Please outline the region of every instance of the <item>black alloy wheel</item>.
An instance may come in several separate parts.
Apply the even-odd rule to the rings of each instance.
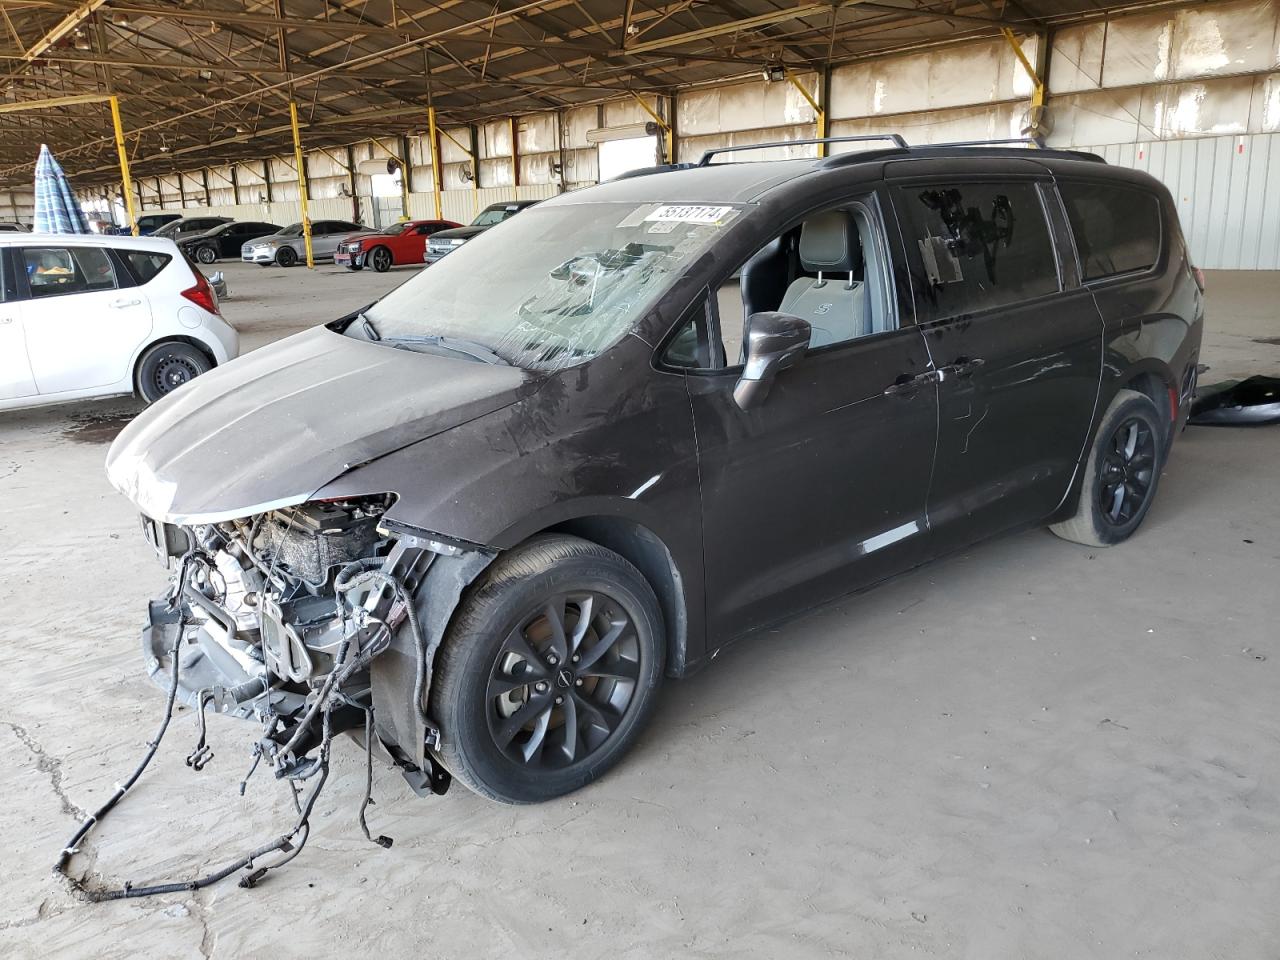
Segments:
[[[507,635],[494,660],[486,694],[488,727],[495,746],[514,762],[538,768],[561,768],[594,755],[615,731],[635,696],[641,673],[640,645],[631,618],[618,603],[603,593],[594,591],[553,595]]]
[[[284,246],[279,249],[276,256],[276,262],[282,267],[293,267],[298,261],[298,255],[292,247],[288,246]]]
[[[482,796],[512,803],[530,803],[562,795],[590,783],[614,764],[634,741],[652,709],[666,664],[663,618],[652,588],[640,572],[621,556],[597,544],[565,535],[541,535],[497,558],[456,611],[440,652],[427,708],[442,732],[436,755],[453,775]]]
[[[393,256],[391,252],[387,247],[381,246],[374,248],[368,256],[368,260],[373,269],[377,272],[387,272],[393,264]]]
[[[1073,515],[1050,525],[1051,531],[1064,539],[1094,547],[1114,545],[1130,537],[1141,524],[1154,500],[1170,434],[1167,423],[1148,396],[1130,389],[1120,389],[1116,394],[1099,422],[1080,482],[1080,491]]]
[[[1098,487],[1102,515],[1112,526],[1123,527],[1145,506],[1151,493],[1156,463],[1156,441],[1151,427],[1141,419],[1134,417],[1125,421],[1117,427],[1101,460],[1101,475]]]
[[[206,245],[202,245],[196,249],[196,259],[203,264],[213,264],[217,259],[217,252],[213,247]]]

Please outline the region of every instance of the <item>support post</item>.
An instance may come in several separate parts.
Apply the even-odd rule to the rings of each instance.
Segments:
[[[307,265],[308,269],[314,269],[315,264],[312,244],[311,225],[308,210],[307,178],[301,144],[296,101],[291,98],[289,102],[291,123],[299,190],[299,198]]]
[[[786,67],[785,72],[786,78],[801,94],[815,112],[815,127],[816,137],[821,140],[827,137],[827,125],[825,111],[823,107],[793,73],[790,69]],[[822,158],[827,156],[827,145],[820,141],[817,145],[817,157]],[[818,73],[820,89],[824,82],[824,73]],[[820,90],[820,96],[824,92]]]
[[[270,165],[270,160],[263,160],[264,181],[266,202],[269,203],[273,202],[272,183]]]
[[[435,210],[436,219],[443,219],[442,204],[442,182],[441,153],[434,106],[428,106],[428,118],[433,187]]]
[[[411,151],[408,137],[403,135],[399,138],[402,158],[402,194],[403,220],[411,220],[410,197],[412,192],[411,173]]]
[[[670,124],[638,94],[632,92],[632,96],[636,101],[650,116],[659,127],[662,132],[662,147],[663,157],[661,163],[673,163],[673,130]]]
[[[233,201],[234,205],[239,206],[241,201],[238,181],[237,164],[233,161],[230,165],[230,173],[231,185],[233,193]]]
[[[357,223],[361,223],[360,204],[357,192],[357,178],[353,147],[349,144],[346,148],[346,164],[348,175],[349,190],[351,195],[353,213],[352,220]]]
[[[139,235],[139,230],[133,198],[133,191],[127,152],[124,139],[120,114],[118,96],[112,95],[109,100],[112,115],[114,134],[119,158],[126,209],[128,214],[131,233],[134,237]]]
[[[480,164],[477,129],[476,124],[470,124],[469,128],[470,136],[470,154],[472,170],[473,218],[477,217],[480,211],[479,202],[479,186]]]
[[[511,143],[511,162],[513,185],[517,189],[520,185],[520,174],[517,121],[515,117],[508,117],[509,135]]]
[[[1043,138],[1038,132],[1046,101],[1046,78],[1048,59],[1048,34],[1041,34],[1039,40],[1039,53],[1040,69],[1030,63],[1012,30],[1004,26],[1001,32],[1022,68],[1034,85],[1029,113],[1031,121],[1029,127],[1032,131],[1028,136],[1037,147],[1043,147]]]
[[[208,168],[202,168],[201,172],[202,176],[202,184],[205,197],[206,207],[212,207],[211,194],[208,179]]]

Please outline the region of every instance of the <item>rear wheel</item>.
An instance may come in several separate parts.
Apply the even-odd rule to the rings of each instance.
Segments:
[[[377,272],[387,272],[393,264],[393,256],[390,250],[382,245],[373,249],[368,256],[368,260],[373,269]]]
[[[666,641],[654,592],[636,568],[612,551],[572,536],[538,537],[498,560],[460,607],[443,645],[429,709],[441,730],[440,760],[457,777],[479,794],[504,802],[529,803],[557,797],[590,783],[616,762],[635,739],[652,706],[663,675]]]
[[[1147,396],[1132,390],[1120,390],[1112,401],[1098,428],[1087,465],[1075,517],[1049,527],[1055,534],[1067,540],[1091,546],[1106,546],[1119,543],[1131,536],[1141,524],[1154,499],[1166,451],[1167,431],[1154,404]]]
[[[196,259],[203,264],[213,264],[217,258],[217,252],[211,246],[202,246],[196,249]]]
[[[174,341],[158,343],[145,351],[138,363],[136,378],[138,395],[148,403],[152,403],[198,376],[209,371],[213,365],[209,358],[201,351],[190,344]]]
[[[298,256],[295,250],[291,247],[286,246],[280,248],[276,256],[276,262],[283,267],[293,267],[298,261]]]

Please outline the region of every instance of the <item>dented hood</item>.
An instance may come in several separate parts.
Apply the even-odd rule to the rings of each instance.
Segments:
[[[179,524],[216,522],[302,502],[325,484],[355,466],[508,405],[535,387],[532,377],[521,369],[404,350],[351,338],[318,327],[256,351],[200,377],[140,414],[114,441],[106,458],[109,481],[153,519]]]

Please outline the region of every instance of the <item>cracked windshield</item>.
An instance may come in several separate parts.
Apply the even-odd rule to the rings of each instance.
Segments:
[[[586,361],[619,340],[741,210],[729,204],[583,203],[532,207],[471,241],[374,304],[346,331],[349,336],[382,341],[394,347],[455,354],[532,369],[553,370]]]

